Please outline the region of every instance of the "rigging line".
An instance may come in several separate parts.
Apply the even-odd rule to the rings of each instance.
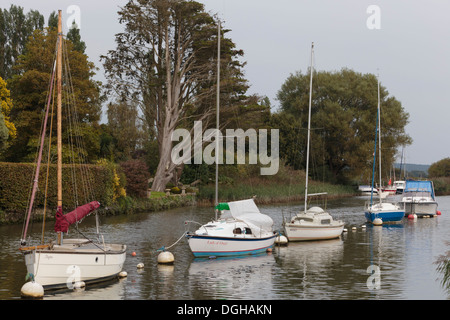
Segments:
[[[45,186],[44,205],[43,217],[42,234],[42,239],[41,243],[43,244],[45,243],[44,239],[45,227],[46,217],[48,194],[48,187],[49,173],[51,158],[51,150],[52,130],[53,126],[54,110],[55,94],[55,90],[53,90],[53,94],[51,111],[50,120],[49,136],[48,151],[47,165],[46,180]],[[54,84],[56,87],[56,78]]]
[[[74,95],[73,80],[71,70],[66,47],[64,47],[65,51],[65,64],[67,72],[66,73],[67,77],[68,95],[69,107],[72,106],[72,110],[68,112],[70,119],[70,124],[71,128],[70,130],[72,142],[72,149],[75,144],[78,149],[77,155],[79,159],[79,165],[80,177],[84,192],[83,191],[84,199],[86,203],[94,199],[94,194],[93,189],[89,180],[89,171],[86,165],[87,161],[83,153],[87,150],[81,137],[82,137],[81,127],[77,112],[75,94]],[[73,165],[75,168],[75,153],[76,152],[72,151],[73,157]],[[75,139],[72,137],[75,136]],[[72,141],[75,140],[75,143]]]
[[[36,178],[34,174],[30,174],[30,181],[29,186],[27,203],[26,212],[31,212],[32,208],[30,208],[32,195],[33,191],[33,182],[35,178]],[[50,77],[49,82],[47,88],[47,93],[45,101],[48,101],[50,94],[51,94],[53,82],[52,81],[52,75],[56,67],[54,63],[50,71]],[[40,140],[39,138],[36,147],[35,157],[33,163],[37,164],[40,145]],[[42,136],[43,130],[45,130],[44,126],[45,120],[45,106],[43,116],[41,122],[41,126],[39,136],[40,137]],[[22,234],[24,234],[27,228],[27,214],[25,214],[24,220],[22,228]],[[56,40],[53,58],[51,61],[55,61],[56,54],[57,48],[57,42]],[[33,219],[31,219],[31,224],[33,224]],[[37,188],[36,192],[39,189]]]

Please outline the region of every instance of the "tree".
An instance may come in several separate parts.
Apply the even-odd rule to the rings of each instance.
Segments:
[[[67,39],[71,41],[73,43],[74,49],[82,53],[85,53],[86,46],[85,42],[81,40],[80,30],[77,26],[77,25],[74,20],[70,29],[67,34]]]
[[[42,30],[44,25],[44,18],[37,10],[31,10],[25,15],[21,6],[11,5],[9,10],[4,9],[0,11],[0,77],[7,80],[14,74],[13,66],[15,65],[20,55],[24,53],[24,50],[29,37],[37,29]]]
[[[371,74],[361,74],[348,69],[344,69],[339,72],[315,72],[313,78],[312,114],[311,119],[311,158],[316,166],[326,166],[332,174],[332,180],[336,182],[345,182],[365,174],[370,177],[371,171],[366,168],[372,168],[377,108],[377,77]],[[382,167],[389,171],[398,146],[410,144],[412,139],[404,132],[409,117],[398,100],[389,96],[388,90],[381,86],[381,99]],[[301,159],[303,168],[306,160],[303,151],[306,146],[306,130],[301,130],[307,128],[309,100],[309,73],[304,75],[299,72],[287,79],[278,93],[278,98],[281,104],[280,112],[289,114],[297,118],[298,130],[302,131],[297,145],[303,150],[299,151],[302,155]]]
[[[107,112],[109,132],[113,139],[114,143],[114,150],[115,160],[122,161],[130,159],[134,151],[143,145],[142,144],[143,133],[140,120],[139,121],[137,110],[125,102],[109,103]]]
[[[435,163],[434,163],[429,167],[428,171],[428,175],[430,178],[445,177],[450,177],[450,158],[445,158]]]
[[[15,125],[10,120],[10,115],[13,105],[12,107],[12,102],[10,96],[10,92],[7,88],[6,86],[6,82],[0,77],[0,113],[2,114],[3,120],[4,121],[0,121],[7,129],[7,133],[10,138],[10,139],[14,139],[16,137],[17,133]]]
[[[35,30],[27,43],[24,54],[20,56],[14,68],[16,74],[8,81],[14,103],[10,116],[17,129],[17,137],[5,153],[7,160],[12,161],[21,161],[30,160],[37,144],[43,111],[46,105],[52,71],[54,63],[57,34],[56,29],[47,29],[43,30]],[[80,133],[84,136],[86,147],[84,151],[91,160],[95,159],[94,150],[99,147],[96,125],[100,118],[101,108],[100,83],[92,79],[96,69],[93,63],[88,61],[88,57],[84,54],[73,49],[72,42],[64,40],[64,46],[66,54],[64,61],[69,61],[74,94],[73,100],[77,107],[77,114],[71,115],[77,118],[81,125]],[[68,126],[63,126],[63,143],[68,144]],[[67,122],[68,114],[64,115],[63,124]],[[67,104],[69,98],[63,98],[63,105]],[[52,126],[55,132],[52,137],[56,137],[56,126]]]
[[[117,94],[120,99],[127,99],[140,108],[143,116],[147,131],[158,144],[159,163],[155,174],[152,190],[163,191],[166,185],[174,176],[176,165],[171,161],[172,133],[179,126],[190,129],[194,120],[207,120],[214,112],[214,107],[217,55],[217,25],[212,16],[204,11],[204,5],[194,1],[164,0],[130,0],[119,12],[119,21],[125,25],[125,32],[116,35],[117,48],[108,52],[107,56],[103,56],[105,70],[108,77],[108,88]],[[244,94],[248,87],[241,71],[243,64],[239,62],[238,57],[242,56],[243,52],[235,49],[234,43],[228,39],[223,39],[221,66],[222,75],[221,98],[235,105],[246,98]]]

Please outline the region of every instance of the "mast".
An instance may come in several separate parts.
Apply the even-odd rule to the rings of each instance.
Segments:
[[[216,166],[215,171],[216,169],[215,176],[215,207],[217,207],[219,203],[218,202],[218,176],[219,166],[218,168],[219,162],[219,118],[220,96],[220,52],[221,24],[219,19],[218,21],[218,44],[217,67],[217,81],[216,112],[216,148],[215,152],[216,156],[215,162]],[[215,209],[215,221],[218,217],[218,209]]]
[[[373,202],[373,193],[375,176],[376,158],[377,144],[377,140],[379,128],[378,127],[380,122],[379,120],[380,116],[379,99],[379,79],[378,82],[378,97],[377,112],[377,116],[375,134],[375,143],[373,157],[373,165],[372,176],[371,195],[370,205],[372,208]],[[381,193],[380,195],[380,203],[381,201]],[[381,166],[380,168],[380,175],[381,173]],[[380,176],[380,180],[381,182],[381,178]],[[381,156],[380,159],[381,161]]]
[[[307,143],[307,149],[306,168],[306,172],[305,193],[305,206],[304,210],[306,214],[307,208],[308,186],[309,162],[310,143],[311,119],[311,115],[312,95],[312,91],[313,69],[313,59],[314,47],[314,43],[312,43],[311,48],[311,56],[310,77],[310,85],[309,106],[308,124]]]
[[[379,182],[380,180],[379,189],[379,195],[380,205],[382,202],[382,188],[381,190],[382,185],[382,181],[381,162],[381,116],[380,97],[380,89],[379,78],[378,80],[378,121],[379,149]]]
[[[57,55],[57,211],[60,211],[62,215],[62,110],[61,112],[62,99],[61,95],[62,89],[62,40],[62,26],[61,9],[58,12],[58,37],[57,44],[58,42]],[[61,234],[62,233],[58,232],[58,244],[61,244]]]

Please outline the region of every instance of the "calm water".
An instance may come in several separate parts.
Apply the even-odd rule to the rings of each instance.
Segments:
[[[217,259],[213,260],[194,259],[184,238],[169,250],[175,255],[174,266],[162,266],[157,264],[157,249],[174,244],[186,230],[185,220],[195,220],[202,223],[208,222],[213,214],[210,208],[182,208],[164,212],[102,218],[102,229],[105,234],[105,241],[128,244],[128,254],[124,269],[128,274],[128,278],[81,292],[66,292],[46,294],[45,300],[102,299],[135,300],[153,299],[182,300],[205,299],[230,299],[245,300],[249,299],[276,300],[309,299],[449,299],[450,295],[441,285],[442,275],[437,272],[435,263],[438,257],[450,250],[450,197],[438,197],[439,209],[443,215],[429,219],[419,219],[415,222],[404,219],[402,224],[377,227],[369,225],[365,228],[360,227],[366,223],[363,211],[364,197],[328,201],[328,209],[335,218],[345,220],[348,231],[340,239],[320,242],[292,243],[285,247],[278,247],[270,254],[240,258]],[[22,226],[0,226],[0,299],[7,300],[20,299],[20,289],[24,282],[26,271],[22,256],[17,249]],[[283,216],[294,214],[304,206],[298,205],[261,206],[260,210],[274,219],[276,229],[280,229]],[[371,265],[379,266],[380,272],[380,289],[370,289],[368,283],[373,284],[367,269]],[[94,234],[93,218],[87,218],[79,228],[85,234]],[[41,224],[34,224],[33,233],[40,234]],[[137,270],[136,265],[141,262],[145,264],[144,270]],[[138,255],[131,257],[133,251]],[[71,236],[77,236],[73,230]],[[354,232],[352,226],[358,227]],[[51,221],[49,228],[54,227]]]

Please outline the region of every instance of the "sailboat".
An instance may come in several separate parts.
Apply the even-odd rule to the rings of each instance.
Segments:
[[[379,224],[387,222],[397,222],[401,221],[406,211],[399,205],[397,203],[383,202],[383,196],[379,192],[379,202],[374,203],[373,198],[373,190],[371,193],[371,198],[370,202],[366,202],[365,207],[365,216],[367,221],[375,224]],[[380,187],[381,185],[381,135],[380,92],[380,86],[378,80],[378,97],[377,116],[377,120],[375,136],[375,145],[373,162],[372,183],[372,191],[374,186],[375,170],[376,155],[377,147],[377,134],[379,141],[379,165]]]
[[[284,232],[289,241],[327,240],[337,238],[342,234],[344,227],[344,222],[339,220],[334,220],[331,215],[320,207],[312,207],[308,209],[308,197],[326,195],[326,193],[308,194],[309,157],[310,143],[311,119],[312,91],[313,67],[314,43],[312,43],[311,50],[310,84],[309,109],[308,127],[307,150],[305,188],[305,198],[304,211],[297,214],[288,221],[283,221]]]
[[[194,232],[188,232],[186,235],[191,251],[195,257],[217,257],[247,255],[258,254],[266,251],[273,246],[277,233],[273,231],[273,220],[268,216],[260,212],[253,199],[221,203],[218,202],[218,181],[219,149],[219,118],[220,96],[220,48],[221,30],[219,21],[218,26],[218,49],[217,82],[216,133],[216,145],[215,158],[216,162],[215,197],[215,216],[214,220],[203,225]]]
[[[126,256],[126,245],[105,243],[102,235],[97,231],[98,239],[92,241],[86,237],[79,239],[64,239],[64,235],[68,232],[70,225],[79,221],[100,207],[100,202],[92,201],[84,205],[80,206],[70,213],[63,214],[62,178],[62,106],[62,59],[63,39],[62,30],[61,11],[58,12],[58,22],[57,55],[52,72],[50,90],[46,109],[33,185],[22,236],[20,250],[24,257],[27,271],[33,282],[40,284],[44,290],[73,288],[74,284],[78,282],[86,284],[108,280],[116,277],[122,270]],[[30,245],[27,238],[28,229],[35,196],[38,188],[38,181],[46,132],[55,74],[56,73],[57,99],[57,201],[55,229],[56,235],[56,241],[45,244],[43,236],[39,245]]]

